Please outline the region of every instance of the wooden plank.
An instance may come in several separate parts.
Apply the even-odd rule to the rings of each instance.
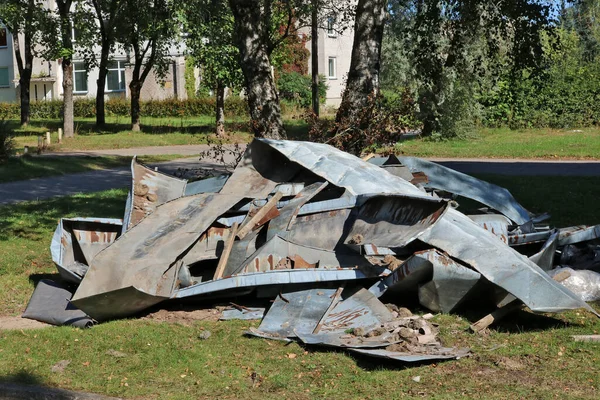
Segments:
[[[225,268],[236,236],[236,232],[238,227],[238,223],[236,221],[231,228],[230,235],[228,238],[223,251],[220,258],[213,280],[216,280],[221,278],[223,274]]]
[[[266,223],[266,221],[262,219],[277,205],[278,201],[282,198],[283,194],[280,192],[276,192],[274,196],[251,218],[244,224],[237,233],[237,237],[242,239],[257,226],[259,222]]]
[[[516,299],[509,303],[504,306],[499,308],[490,314],[487,315],[470,326],[470,330],[474,333],[480,333],[482,332],[495,322],[496,322],[512,312],[520,309],[524,307],[520,300]]]

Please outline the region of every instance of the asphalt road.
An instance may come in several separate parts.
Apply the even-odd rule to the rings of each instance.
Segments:
[[[114,169],[88,172],[0,184],[0,204],[10,204],[25,201],[41,200],[53,197],[69,195],[85,192],[93,192],[130,186],[130,172],[128,167]],[[488,174],[514,176],[530,176],[534,177],[545,176],[600,176],[600,161],[559,161],[515,160],[449,159],[431,159],[441,164],[467,174]],[[45,156],[77,155],[121,155],[125,156],[153,154],[177,154],[190,155],[197,154],[207,146],[169,146],[158,148],[145,148],[57,154]],[[214,162],[200,162],[196,156],[167,162],[151,164],[161,171],[172,174],[181,169],[205,168],[224,169]]]

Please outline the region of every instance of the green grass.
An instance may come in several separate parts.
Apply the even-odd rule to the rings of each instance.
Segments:
[[[137,319],[108,322],[86,331],[67,327],[28,331],[0,331],[0,381],[17,381],[138,399],[184,399],[213,398],[249,399],[304,399],[323,398],[356,399],[386,399],[428,397],[443,399],[465,398],[598,398],[600,383],[597,366],[600,361],[600,345],[592,343],[574,343],[569,335],[600,333],[600,321],[587,312],[571,312],[549,316],[520,312],[506,319],[485,338],[465,333],[469,323],[463,315],[437,315],[444,344],[471,347],[475,355],[469,359],[424,365],[408,366],[353,356],[344,352],[244,337],[242,333],[250,326],[257,326],[258,322],[196,322],[188,326]],[[25,307],[36,281],[55,273],[48,249],[52,233],[59,218],[65,216],[121,217],[126,195],[124,189],[0,207],[0,304],[0,315],[19,315]],[[493,177],[488,177],[492,183],[505,185],[527,209],[552,212],[556,225],[592,224],[600,222],[596,204],[592,200],[600,195],[600,188],[592,178],[518,177]],[[51,372],[51,367],[62,359],[71,361],[62,374]],[[126,353],[128,357],[116,358],[106,353],[111,349]],[[211,330],[212,336],[206,340],[197,339],[203,329]],[[422,377],[419,384],[411,379],[416,376]]]
[[[3,183],[28,179],[54,176],[96,170],[112,168],[130,165],[131,161],[131,157],[118,156],[104,156],[100,157],[80,156],[42,157],[36,156],[27,156],[25,157],[11,157],[6,164],[0,164],[0,183]],[[140,162],[146,163],[150,163],[173,160],[182,157],[178,155],[155,155],[153,156],[143,156],[139,157]]]
[[[503,129],[480,129],[475,136],[467,139],[456,139],[438,142],[422,139],[412,139],[397,144],[394,148],[394,152],[421,157],[464,158],[528,158],[551,159],[593,159],[600,158],[600,128],[584,128],[579,131],[569,130],[539,129],[513,130],[501,128]]]

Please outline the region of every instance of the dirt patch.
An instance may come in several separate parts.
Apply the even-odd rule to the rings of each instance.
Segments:
[[[0,330],[21,330],[38,329],[50,327],[51,325],[37,321],[20,317],[16,317],[0,316]]]
[[[221,316],[224,307],[218,308],[211,308],[191,310],[161,310],[148,314],[141,319],[159,322],[174,323],[189,326],[198,321],[218,321]]]
[[[500,359],[495,362],[495,365],[509,371],[521,371],[527,368],[527,366],[523,363],[516,359],[507,357],[501,357]]]

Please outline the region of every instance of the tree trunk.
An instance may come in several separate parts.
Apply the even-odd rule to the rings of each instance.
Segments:
[[[33,62],[33,56],[31,38],[31,34],[27,29],[24,33],[24,57],[22,57],[19,39],[19,33],[18,31],[13,34],[13,41],[14,51],[20,78],[19,77],[20,95],[20,118],[21,126],[27,126],[30,121],[30,86],[32,74]],[[26,28],[31,29],[31,27]]]
[[[318,117],[320,112],[319,107],[319,79],[318,56],[318,0],[312,0],[311,32],[311,63],[312,85],[312,105],[314,114]]]
[[[30,85],[32,73],[32,68],[26,68],[21,72],[19,81],[20,89],[20,99],[21,109],[20,118],[21,126],[25,127],[29,124],[30,120]]]
[[[132,131],[137,132],[141,131],[140,122],[140,114],[141,116],[140,105],[141,85],[138,80],[132,80],[130,84],[131,106],[131,117]]]
[[[105,125],[105,90],[107,74],[108,58],[108,46],[105,54],[104,45],[103,46],[101,57],[99,65],[99,73],[97,81],[96,108],[96,126],[100,128]]]
[[[63,78],[63,130],[65,138],[74,138],[74,115],[73,92],[73,66],[70,58],[63,58],[62,64]]]
[[[225,121],[224,110],[225,90],[225,86],[219,79],[217,83],[216,94],[216,134],[219,136],[225,136]]]
[[[245,80],[245,94],[247,98],[251,118],[252,128],[256,137],[265,137],[277,139],[283,139],[287,137],[283,126],[278,94],[276,89],[269,57],[268,29],[270,29],[268,14],[270,11],[268,6],[264,6],[263,2],[258,0],[229,0],[230,6],[235,19],[234,30],[240,54],[241,65]]]
[[[354,29],[354,38],[351,59],[351,64],[342,101],[343,106],[339,109],[336,117],[337,121],[356,115],[359,111],[367,106],[371,98],[379,93],[379,80],[380,60],[387,1],[383,0],[359,0],[357,5]]]

